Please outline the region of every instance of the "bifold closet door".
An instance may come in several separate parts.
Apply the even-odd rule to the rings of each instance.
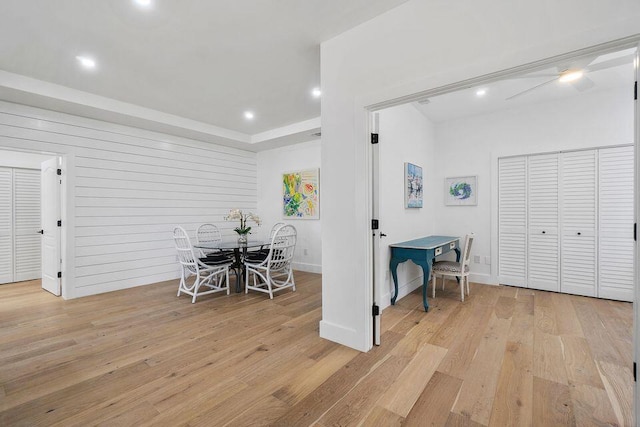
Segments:
[[[41,174],[40,170],[24,169],[14,169],[14,243],[15,247],[14,274],[14,282],[37,279],[41,277],[41,235],[36,232],[41,229],[40,195],[41,191]]]
[[[599,277],[598,297],[609,298],[618,300],[633,301],[634,297],[634,244],[633,235],[634,213],[634,150],[633,146],[601,149],[599,153]]]
[[[528,177],[527,182],[528,204],[528,232],[527,263],[528,275],[527,280],[529,288],[553,291],[559,291],[559,236],[558,232],[559,220],[559,206],[558,183],[559,165],[558,154],[528,156]]]
[[[527,219],[526,171],[527,159],[523,157],[498,159],[499,187],[498,191],[499,239],[498,243],[499,249],[499,283],[507,285],[526,287],[527,269],[526,271],[527,244],[526,231]]]
[[[561,153],[560,197],[561,201],[561,292],[587,296],[597,296],[597,174],[597,151],[593,150]]]
[[[0,284],[5,283],[9,283],[13,281],[13,210],[12,206],[13,182],[13,176],[12,169],[8,168],[0,168]]]

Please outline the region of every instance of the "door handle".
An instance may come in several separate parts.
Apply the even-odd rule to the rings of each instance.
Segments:
[[[40,230],[35,233],[37,234],[42,234],[43,235],[44,234],[44,230]]]
[[[383,233],[381,233],[379,234],[381,238],[384,237],[388,236],[387,235]]]
[[[546,231],[542,231],[542,234],[546,234]]]
[[[581,232],[577,232],[577,235],[580,236],[581,234]]]

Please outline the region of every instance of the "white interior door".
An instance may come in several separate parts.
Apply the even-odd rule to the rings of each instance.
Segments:
[[[528,275],[527,280],[529,288],[559,292],[559,241],[558,228],[559,222],[558,187],[559,163],[557,154],[549,154],[547,155],[536,155],[528,157],[528,245],[527,249],[528,253],[527,262]]]
[[[514,157],[498,159],[499,189],[498,225],[499,233],[498,243],[499,251],[499,283],[507,285],[526,287],[527,272],[526,268],[527,252],[527,195],[526,191],[527,185],[526,179],[527,175],[526,167],[527,163],[526,157]]]
[[[11,168],[0,168],[0,284],[13,282],[13,188],[13,174]]]
[[[41,186],[42,196],[41,211],[42,233],[42,288],[58,296],[61,294],[60,278],[58,276],[61,264],[61,252],[60,248],[61,232],[61,227],[57,226],[60,218],[60,176],[57,175],[58,165],[58,158],[53,158],[42,163],[41,174]]]
[[[597,296],[597,215],[597,150],[582,151],[563,153],[561,157],[561,178],[560,183],[561,193],[560,197],[561,201],[561,292],[589,296]]]

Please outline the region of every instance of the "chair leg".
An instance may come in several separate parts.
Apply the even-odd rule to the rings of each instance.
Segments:
[[[461,297],[461,301],[464,302],[464,280],[465,280],[464,276],[460,278],[460,287]]]
[[[436,279],[436,276],[432,271],[432,298],[435,298]]]
[[[445,288],[445,283],[446,277],[444,274],[442,277],[442,288],[443,292]]]
[[[466,276],[466,281],[467,295],[471,294],[470,293],[469,286],[469,276]]]
[[[231,294],[230,293],[229,275],[229,270],[228,267],[225,271],[226,286],[227,290],[227,295]]]

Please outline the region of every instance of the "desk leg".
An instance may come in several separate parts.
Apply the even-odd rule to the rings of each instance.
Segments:
[[[417,262],[414,260],[423,270],[423,284],[422,286],[423,304],[426,313],[429,309],[427,297],[427,290],[429,282],[431,266],[431,262],[427,261],[423,261]]]
[[[398,295],[398,286],[397,271],[397,267],[400,263],[400,261],[396,259],[392,258],[390,262],[390,269],[391,271],[394,284],[394,293],[391,299],[391,304],[394,306]]]
[[[456,254],[456,262],[460,262],[461,253],[460,249],[456,248],[454,250]],[[456,279],[459,285],[460,282],[460,277],[456,276]]]
[[[240,293],[242,290],[242,286],[244,271],[239,248],[234,248],[235,264],[231,267],[233,267],[236,274],[236,293]]]

